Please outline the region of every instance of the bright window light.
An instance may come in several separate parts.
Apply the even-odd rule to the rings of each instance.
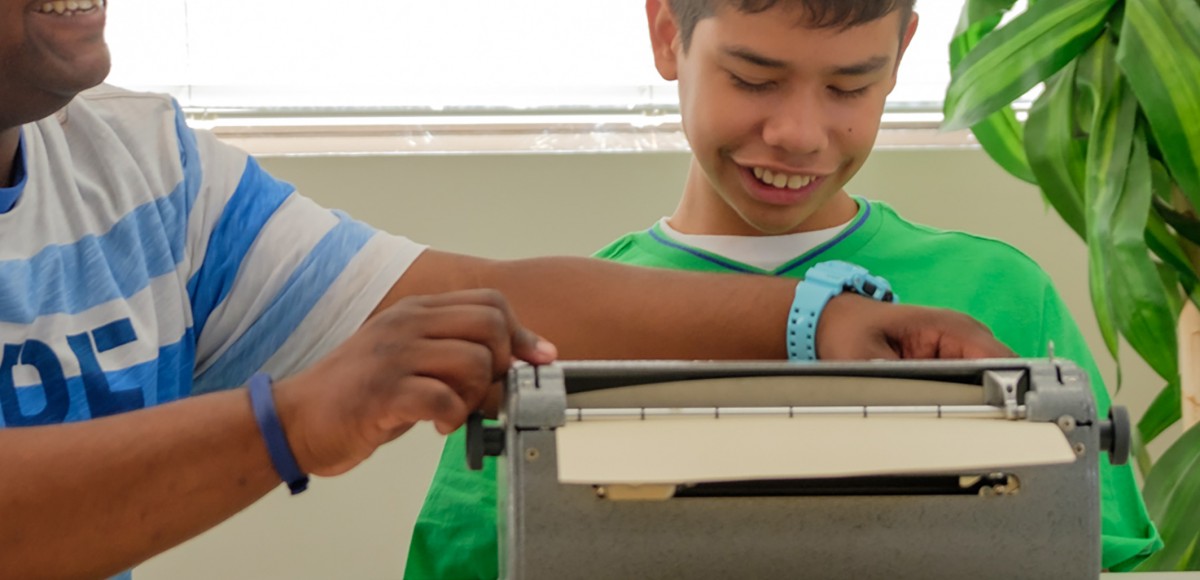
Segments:
[[[312,0],[119,0],[110,5],[108,38],[115,63],[109,82],[126,88],[171,92],[189,111],[236,111],[340,116],[365,111],[426,115],[447,113],[528,114],[673,110],[677,103],[676,89],[659,78],[652,64],[642,0],[457,0],[453,2],[418,2],[414,0],[360,0],[346,5]],[[919,0],[920,28],[901,68],[900,81],[889,102],[889,110],[938,112],[949,77],[947,47],[964,0]]]

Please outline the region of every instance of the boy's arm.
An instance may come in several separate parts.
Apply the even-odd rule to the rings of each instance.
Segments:
[[[542,258],[499,262],[427,249],[410,267],[383,300],[381,307],[410,294],[429,294],[465,288],[494,288],[506,297],[524,324],[556,344],[563,359],[786,359],[784,340],[787,313],[793,298],[796,280],[737,274],[706,274],[635,267],[586,258]],[[817,334],[818,353],[821,359],[974,358],[1013,356],[1011,350],[996,340],[988,329],[970,317],[947,310],[888,304],[846,294],[831,300],[822,315]]]
[[[173,546],[233,515],[281,483],[272,467],[245,389],[235,389],[90,421],[51,426],[0,429],[0,576],[7,578],[102,578],[115,574]],[[518,324],[503,299],[493,292],[475,291],[405,299],[378,313],[339,348],[304,372],[275,383],[273,397],[290,446],[302,471],[320,476],[343,473],[420,420],[432,420],[444,434],[458,427],[506,372],[514,357],[535,363],[551,362],[554,351]]]

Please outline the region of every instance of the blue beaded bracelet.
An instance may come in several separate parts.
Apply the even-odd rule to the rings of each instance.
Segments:
[[[288,442],[275,408],[271,379],[268,374],[260,372],[253,375],[249,380],[248,389],[255,418],[266,445],[271,462],[282,481],[286,483],[292,495],[304,492],[309,482],[309,477],[301,471]]]

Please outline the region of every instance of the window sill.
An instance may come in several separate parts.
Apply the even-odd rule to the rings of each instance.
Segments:
[[[330,156],[615,153],[646,152],[682,152],[688,148],[677,114],[628,114],[453,116],[212,116],[189,113],[189,122],[194,128],[208,129],[227,142],[261,157]],[[940,114],[890,113],[885,115],[875,146],[880,149],[904,149],[917,148],[950,149],[977,146],[969,131],[944,132],[938,129]]]

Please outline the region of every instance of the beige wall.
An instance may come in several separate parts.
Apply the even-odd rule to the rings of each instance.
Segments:
[[[673,209],[687,166],[685,153],[267,159],[266,168],[325,205],[340,208],[377,226],[444,249],[501,258],[548,254],[588,254],[625,231],[643,228]],[[315,480],[307,493],[292,499],[283,489],[207,534],[140,567],[136,575],[140,580],[229,578],[278,579],[329,578],[378,579],[400,577],[411,529],[440,451],[440,440],[430,428],[410,433],[379,452],[356,471],[340,478]],[[1036,191],[1001,172],[978,150],[922,150],[878,151],[849,189],[854,193],[888,201],[908,218],[935,226],[962,229],[1005,240],[1026,252],[1050,272],[1089,340],[1112,387],[1115,372],[1102,349],[1088,300],[1084,246],[1042,202]],[[1128,357],[1125,390],[1116,398],[1138,416],[1161,385],[1141,362]]]

